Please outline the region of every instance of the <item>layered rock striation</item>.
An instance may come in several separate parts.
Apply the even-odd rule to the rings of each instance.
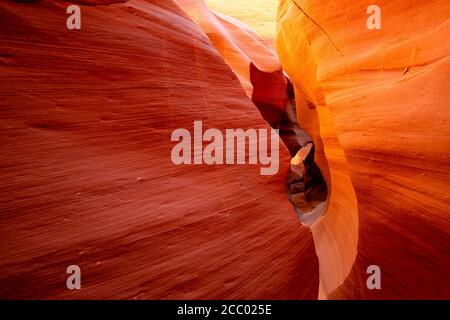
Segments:
[[[367,1],[321,1],[281,0],[278,12],[276,46],[281,63],[294,85],[297,96],[297,113],[299,122],[312,137],[317,147],[316,160],[325,176],[330,191],[328,207],[322,219],[311,226],[320,267],[320,298],[449,298],[450,195],[449,190],[450,145],[448,117],[450,112],[448,75],[450,69],[448,36],[450,7],[448,1],[378,1],[377,5],[381,8],[381,30],[371,30],[366,27]],[[382,272],[382,290],[369,290],[366,285],[367,269],[371,265],[378,265]]]
[[[173,165],[171,133],[178,128],[192,129],[193,121],[202,120],[204,128],[270,128],[246,94],[237,78],[203,31],[177,2],[165,0],[130,0],[125,3],[107,4],[103,1],[81,7],[82,22],[81,30],[67,30],[66,24],[68,2],[42,1],[30,4],[7,1],[0,2],[0,14],[2,23],[0,69],[1,181],[0,214],[0,298],[154,299],[316,298],[318,285],[318,267],[311,234],[298,220],[286,198],[283,182],[289,167],[290,154],[284,146],[280,148],[281,165],[278,175],[261,176],[256,165]],[[81,268],[81,290],[68,290],[66,286],[66,267],[76,264]]]

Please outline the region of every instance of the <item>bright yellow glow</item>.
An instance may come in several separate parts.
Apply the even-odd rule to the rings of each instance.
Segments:
[[[208,6],[213,10],[227,15],[237,19],[243,22],[249,26],[264,38],[267,39],[274,39],[275,35],[276,21],[276,16],[278,5],[278,0],[205,0]]]

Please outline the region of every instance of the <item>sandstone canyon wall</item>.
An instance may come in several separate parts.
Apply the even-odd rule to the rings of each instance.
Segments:
[[[320,146],[318,163],[325,175],[330,189],[329,206],[323,218],[311,227],[313,234],[320,267],[320,298],[449,298],[450,236],[450,198],[449,185],[450,153],[449,118],[450,114],[449,91],[450,58],[449,29],[450,5],[448,1],[376,1],[382,12],[382,26],[380,30],[369,30],[366,26],[366,9],[372,2],[366,1],[310,0],[281,0],[278,13],[276,47],[282,66],[293,82],[298,96],[304,99],[297,99],[298,120]],[[368,290],[366,286],[368,265],[378,265],[382,272],[382,290]]]
[[[236,76],[204,33],[177,3],[166,0],[135,0],[114,4],[110,1],[82,1],[82,29],[71,32],[65,27],[67,2],[46,0],[34,3],[0,2],[1,32],[1,106],[0,113],[1,133],[0,298],[126,298],[131,299],[214,298],[316,298],[318,288],[318,266],[310,231],[301,225],[286,198],[283,182],[291,158],[285,148],[280,149],[280,172],[273,176],[260,176],[259,167],[252,165],[174,165],[171,161],[171,134],[175,128],[192,129],[194,120],[202,120],[205,128],[269,128],[247,96]],[[74,263],[82,269],[82,290],[66,289],[66,267]]]
[[[277,19],[270,23],[268,8],[274,9],[273,1],[205,1],[219,11],[211,11],[203,0],[86,0],[72,1],[0,1],[0,17],[2,22],[0,62],[1,186],[0,207],[0,298],[177,299],[350,299],[449,298],[450,236],[450,186],[449,89],[449,5],[447,1],[376,1],[382,10],[382,29],[366,29],[366,9],[372,1],[306,0],[279,0]],[[178,128],[192,129],[197,120],[203,120],[203,128],[280,128],[280,171],[274,176],[262,176],[255,165],[173,165],[171,133]],[[301,149],[310,151],[326,183],[326,199],[313,219],[305,219],[289,202],[285,182],[302,155]],[[82,30],[66,29],[66,7],[77,2],[82,8]],[[83,290],[66,290],[67,265],[79,264],[83,277]],[[366,285],[368,265],[379,265],[382,272],[382,290],[369,290]],[[276,35],[273,43],[271,29],[276,22]],[[258,28],[261,36],[246,25]]]

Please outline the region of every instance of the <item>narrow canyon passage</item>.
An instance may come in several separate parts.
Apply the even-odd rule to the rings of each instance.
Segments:
[[[450,89],[450,2],[446,0],[378,0],[382,16],[380,29],[367,28],[367,0],[75,0],[81,11],[81,29],[68,28],[68,3],[61,1],[0,1],[0,98],[0,299],[449,299],[450,275],[450,108],[448,96]],[[259,166],[248,163],[174,163],[172,134],[179,129],[190,132],[194,123],[222,132],[230,129],[280,131],[279,172],[262,176]],[[66,268],[75,265],[83,272],[81,290],[68,290]],[[368,270],[375,265],[381,272],[381,289],[367,286]]]
[[[239,74],[241,83],[266,120],[275,115],[264,103],[268,101],[281,110],[286,103],[269,94],[278,91],[281,82],[272,81],[271,90],[250,91],[245,71],[232,60],[252,61],[258,71],[268,74],[283,69],[293,86],[297,119],[314,143],[297,156],[295,140],[285,135],[283,140],[289,149],[295,174],[295,166],[311,155],[326,183],[328,201],[323,203],[325,186],[319,188],[316,213],[325,210],[319,219],[312,215],[311,229],[319,262],[319,299],[361,299],[438,298],[449,297],[450,240],[449,149],[450,144],[446,119],[450,111],[447,94],[450,90],[448,81],[450,49],[447,40],[449,36],[449,2],[444,0],[419,1],[381,0],[375,4],[382,16],[380,28],[369,28],[370,12],[367,2],[362,0],[350,1],[292,0],[268,1],[263,4],[249,0],[242,7],[234,0],[221,5],[216,0],[207,0],[214,8],[238,17],[264,35],[273,35],[273,40],[263,42],[276,49],[278,63],[259,60],[245,44],[230,46],[213,42],[232,69]],[[366,283],[368,267],[376,265],[383,271],[382,290],[370,290]],[[288,179],[289,191],[301,191],[305,186]],[[294,206],[309,208],[302,197],[294,196]],[[270,34],[270,21],[276,20],[276,31]],[[258,82],[251,81],[254,90]],[[276,14],[270,14],[270,6]]]
[[[283,144],[287,147],[291,156],[290,168],[285,181],[288,199],[294,207],[302,223],[308,226],[314,223],[325,211],[328,194],[327,186],[320,169],[314,161],[315,146],[313,141],[306,131],[301,128],[297,119],[295,92],[292,84],[282,70],[270,73],[259,70],[254,64],[250,62],[250,82],[253,88],[252,99],[262,116],[272,128],[279,130],[279,135]]]

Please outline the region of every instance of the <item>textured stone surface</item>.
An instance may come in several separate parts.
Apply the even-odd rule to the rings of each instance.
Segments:
[[[297,114],[300,123],[313,138],[317,149],[317,161],[325,174],[330,190],[330,202],[324,217],[312,227],[320,268],[320,298],[449,298],[450,236],[450,195],[449,190],[450,148],[449,123],[450,107],[448,97],[450,87],[448,79],[450,68],[449,19],[450,6],[448,1],[376,1],[382,12],[382,30],[370,30],[366,28],[368,1],[313,0],[303,1],[282,0],[279,7],[276,47],[283,67],[293,82],[298,96],[303,95],[304,100],[297,99]],[[382,290],[368,290],[366,286],[366,269],[371,264],[379,265],[382,271]]]
[[[0,66],[0,179],[0,298],[182,298],[186,299],[207,298],[323,298],[348,299],[449,298],[450,183],[449,88],[449,1],[378,0],[382,13],[382,30],[366,29],[368,1],[314,0],[280,0],[277,18],[276,54],[271,50],[274,1],[205,0],[216,12],[211,12],[202,0],[78,0],[82,5],[82,31],[68,31],[65,26],[67,2],[47,1],[1,1]],[[280,173],[275,176],[259,176],[259,166],[174,166],[170,159],[172,130],[182,127],[192,130],[194,120],[202,120],[206,128],[264,128],[277,123],[291,133],[289,151],[282,146]],[[301,225],[287,199],[284,181],[294,182],[302,177],[289,174],[290,158],[313,138],[315,159],[328,185],[328,202],[313,203],[304,200],[322,190],[298,187],[292,195],[314,212],[303,220],[312,232]],[[82,291],[66,290],[66,266],[77,263],[82,269]],[[368,290],[366,268],[375,263],[382,271],[382,290]],[[282,65],[294,86],[295,96],[283,76]],[[307,134],[301,132],[291,118],[296,118]]]
[[[204,127],[227,128],[267,128],[266,124],[232,72],[204,33],[178,5],[169,0],[131,1],[125,3],[97,6],[82,6],[82,31],[70,31],[65,28],[66,4],[58,1],[42,1],[36,4],[22,4],[6,1],[0,2],[0,15],[2,23],[0,73],[1,186],[0,197],[0,298],[7,298],[259,298],[316,298],[318,283],[318,266],[310,232],[300,224],[286,197],[283,183],[290,157],[285,147],[280,150],[282,163],[278,176],[260,176],[258,166],[240,165],[233,166],[173,165],[170,156],[174,142],[169,141],[172,130],[181,127],[192,130],[193,120],[203,120]],[[66,267],[72,264],[80,265],[82,273],[82,290],[66,290]]]

